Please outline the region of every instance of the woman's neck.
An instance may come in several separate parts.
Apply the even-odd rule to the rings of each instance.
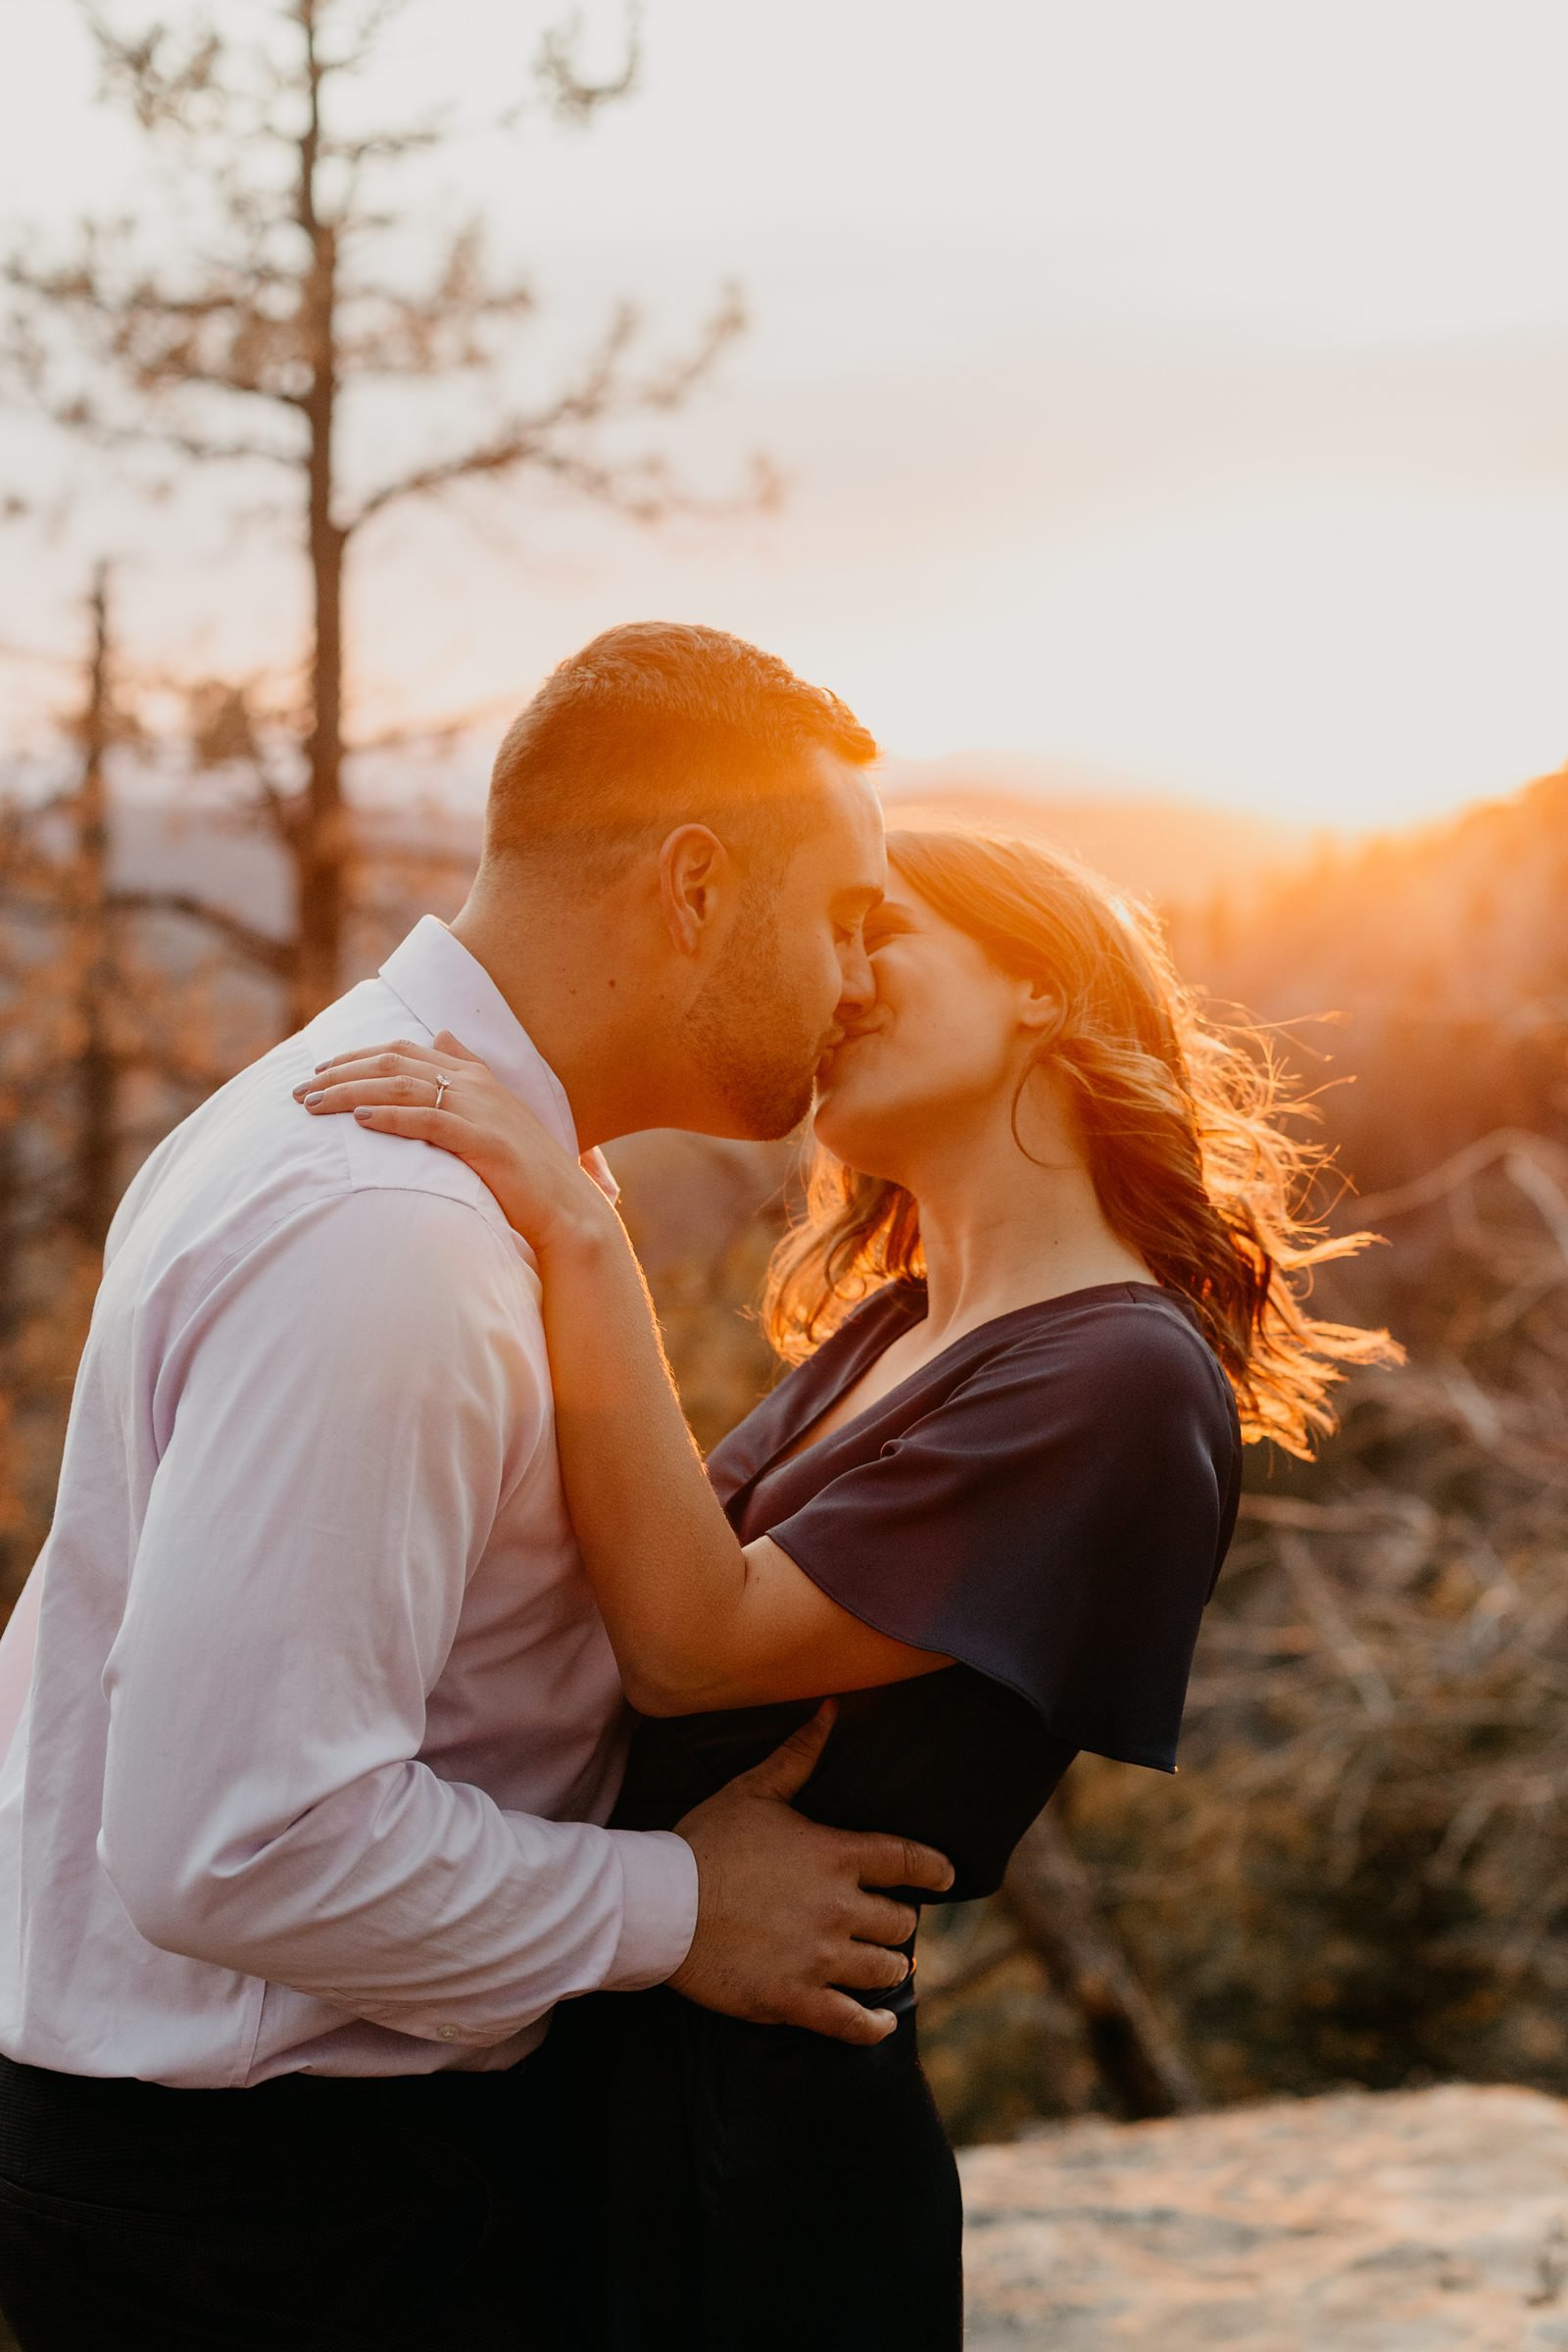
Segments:
[[[918,1206],[929,1303],[926,1330],[928,1338],[951,1337],[1017,1307],[1102,1283],[1152,1279],[1146,1262],[1114,1234],[1104,1217],[1090,1173],[1062,1118],[1032,1120],[1027,1156],[1010,1132],[968,1143],[962,1152],[932,1155],[909,1188]]]

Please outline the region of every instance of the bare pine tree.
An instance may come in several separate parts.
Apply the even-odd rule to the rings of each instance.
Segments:
[[[63,425],[139,466],[217,467],[236,482],[280,470],[310,587],[307,673],[295,712],[262,717],[244,689],[209,702],[212,757],[235,766],[292,864],[297,914],[285,971],[293,1019],[304,1020],[337,990],[351,893],[352,845],[345,789],[344,605],[356,556],[376,525],[398,509],[532,474],[643,522],[702,502],[684,488],[659,445],[658,426],[697,390],[745,322],[733,290],[677,357],[649,358],[637,310],[617,307],[574,368],[525,396],[514,391],[513,366],[537,303],[529,281],[493,265],[476,219],[450,224],[421,273],[409,258],[422,161],[460,135],[452,120],[429,110],[366,120],[400,0],[229,0],[165,19],[86,7],[107,96],[128,109],[188,198],[178,238],[155,240],[138,220],[84,220],[73,251],[50,258],[20,248],[5,265],[14,307],[9,340],[29,392]],[[373,479],[346,457],[356,404],[394,385],[426,393],[459,385],[486,390],[482,430],[446,439],[432,411],[417,458]],[[575,17],[543,30],[528,90],[503,119],[514,126],[530,110],[584,124],[638,86],[639,27],[631,13],[618,65],[601,79],[585,72]],[[229,921],[230,944],[276,962],[276,945]],[[761,466],[742,497],[769,495]]]
[[[109,566],[95,568],[78,658],[8,652],[64,675],[55,745],[0,778],[0,1610],[11,1597],[45,1529],[74,1370],[99,1274],[103,1245],[123,1181],[141,1153],[266,1040],[273,994],[231,952],[251,942],[251,925],[198,900],[126,886],[117,849],[116,765],[146,753],[145,705],[167,697],[167,681],[131,667],[119,645]],[[280,949],[257,930],[256,951]]]
[[[107,572],[98,568],[88,602],[89,637],[60,731],[63,774],[56,789],[0,792],[0,1601],[9,1600],[25,1563],[21,1554],[39,1532],[63,1370],[59,1348],[77,1346],[116,1195],[122,1086],[126,1064],[109,852],[108,761],[129,718],[117,698]]]

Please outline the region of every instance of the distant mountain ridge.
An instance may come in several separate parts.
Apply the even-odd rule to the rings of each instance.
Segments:
[[[124,801],[113,811],[111,868],[116,887],[187,893],[278,938],[286,935],[292,911],[287,864],[277,846],[263,832],[213,809],[141,799]],[[419,866],[422,855],[431,860],[430,894],[433,910],[450,914],[462,901],[467,872],[477,862],[483,826],[479,816],[462,811],[373,808],[355,812],[359,841],[368,856]]]
[[[1270,819],[1153,797],[1098,797],[1047,762],[953,760],[889,763],[880,773],[889,823],[938,819],[1032,833],[1058,844],[1123,887],[1153,898],[1167,913],[1183,953],[1272,999],[1285,961],[1292,989],[1492,1007],[1568,989],[1568,767],[1445,821],[1351,843]],[[145,799],[124,800],[114,813],[114,878],[129,888],[191,891],[280,934],[288,920],[287,870],[273,844],[218,812]],[[370,857],[417,862],[428,852],[445,903],[478,856],[482,821],[472,810],[380,808],[359,815],[360,839]],[[1017,788],[1023,772],[1061,784],[1058,795]]]
[[[1211,911],[1207,954],[1261,1000],[1276,993],[1288,964],[1291,988],[1326,991],[1340,1000],[1365,998],[1403,1003],[1414,1011],[1521,1016],[1533,1004],[1555,1016],[1568,1011],[1568,772],[1566,766],[1502,799],[1479,804],[1450,819],[1354,846],[1323,843],[1313,857],[1266,886],[1245,919],[1232,922],[1223,906]]]
[[[1363,1192],[1396,1186],[1494,1128],[1516,1126],[1568,1138],[1568,768],[1445,822],[1352,846],[1209,808],[1068,789],[1070,774],[1025,763],[1037,784],[1059,783],[1060,795],[1019,790],[1020,767],[966,760],[891,764],[884,781],[891,823],[918,813],[1037,833],[1069,849],[1116,882],[1160,904],[1180,970],[1218,1000],[1290,1026],[1283,1051],[1311,1086],[1326,1086],[1325,1122]],[[189,892],[280,936],[289,922],[288,877],[273,846],[212,813],[130,800],[116,814],[116,877],[130,888]],[[396,869],[382,920],[396,926],[420,905],[448,916],[461,902],[480,832],[476,813],[404,809],[363,816],[362,841]],[[632,1147],[650,1165],[629,1189],[645,1198],[690,1189],[678,1240],[714,1195],[697,1169],[706,1147],[672,1137]],[[718,1231],[732,1227],[731,1198],[778,1181],[772,1160],[754,1179],[743,1152],[713,1174],[724,1196]],[[376,959],[368,931],[355,956]],[[671,1188],[669,1159],[687,1173]]]
[[[1271,880],[1309,859],[1320,843],[1302,827],[1190,803],[1096,789],[1095,779],[1042,762],[994,757],[885,763],[877,772],[889,822],[952,821],[1039,836],[1066,850],[1132,893],[1167,907],[1206,902],[1218,891],[1249,899]],[[122,801],[113,820],[116,878],[129,888],[188,891],[280,935],[288,921],[288,882],[283,859],[265,835],[241,829],[219,812],[141,797]],[[415,858],[423,843],[433,844],[446,867],[477,859],[483,823],[471,809],[375,808],[359,814],[362,837],[372,852],[395,845]]]
[[[1286,1057],[1332,1087],[1323,1110],[1362,1190],[1398,1186],[1483,1135],[1512,1126],[1568,1140],[1568,767],[1445,822],[1351,849],[1332,845],[1239,906],[1224,898],[1176,911],[1169,928],[1179,967],[1226,1001],[1298,1029]]]
[[[889,823],[953,821],[1040,837],[1067,851],[1125,889],[1166,907],[1203,902],[1220,890],[1248,898],[1273,876],[1291,870],[1312,857],[1323,837],[1306,826],[1155,793],[1042,759],[996,753],[953,756],[931,760],[886,760],[878,770]]]

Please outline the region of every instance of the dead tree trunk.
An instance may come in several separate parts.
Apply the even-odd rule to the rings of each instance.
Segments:
[[[19,1211],[22,1192],[22,1177],[17,1124],[9,1101],[0,1093],[0,1351],[4,1350],[20,1324],[19,1282],[21,1251]]]
[[[1197,2079],[1137,1980],[1104,1918],[1092,1880],[1053,1809],[1046,1810],[1019,1843],[1007,1873],[1003,1893],[1027,1939],[1060,1991],[1082,2017],[1092,2052],[1105,2085],[1128,2118],[1139,2119],[1194,2111],[1204,2102]]]
[[[343,713],[342,607],[345,537],[334,513],[334,433],[338,393],[337,308],[337,246],[334,224],[321,217],[316,196],[320,141],[320,69],[314,0],[303,0],[299,17],[305,42],[307,118],[299,152],[299,223],[310,244],[311,262],[302,292],[304,348],[310,357],[310,383],[303,404],[308,433],[307,536],[313,597],[313,655],[305,810],[296,814],[292,844],[296,865],[297,912],[292,1013],[295,1026],[304,1026],[338,991],[344,928],[346,869],[342,726]]]
[[[75,1108],[71,1219],[80,1238],[94,1250],[102,1248],[117,1199],[118,1067],[111,1032],[114,969],[109,882],[110,835],[105,762],[113,724],[108,573],[99,565],[91,593],[92,647],[80,725],[81,766],[74,817],[73,912],[77,962],[76,1001]]]

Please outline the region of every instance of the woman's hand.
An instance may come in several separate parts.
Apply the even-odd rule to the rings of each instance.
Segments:
[[[462,1158],[491,1190],[512,1226],[541,1253],[555,1247],[593,1238],[618,1222],[612,1206],[594,1180],[519,1100],[449,1032],[441,1032],[430,1047],[402,1041],[335,1055],[293,1092],[313,1115],[351,1113],[366,1127],[429,1143]]]

